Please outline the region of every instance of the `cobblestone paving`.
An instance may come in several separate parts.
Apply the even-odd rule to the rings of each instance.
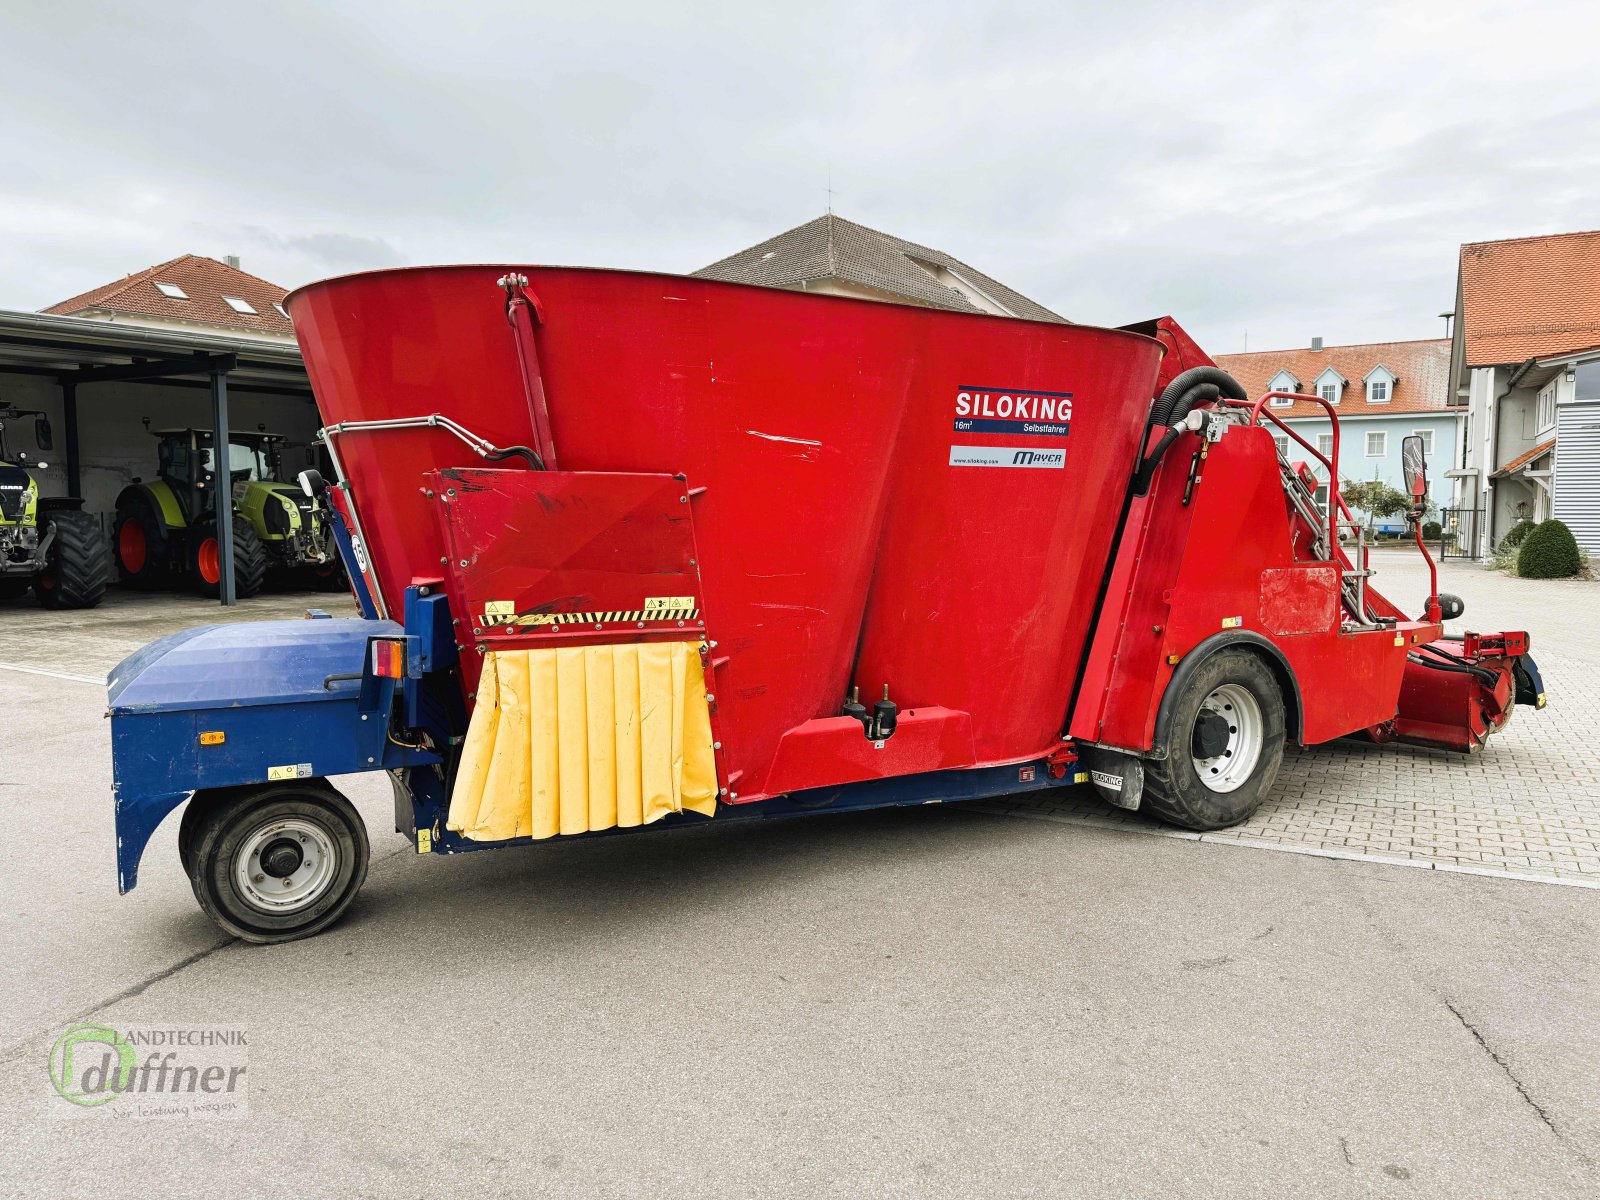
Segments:
[[[974,808],[1003,814],[1213,842],[1600,887],[1600,641],[1593,624],[1600,606],[1600,582],[1515,580],[1470,564],[1451,562],[1441,567],[1441,589],[1463,596],[1467,614],[1449,630],[1526,628],[1550,698],[1545,711],[1520,706],[1509,724],[1475,756],[1340,742],[1287,754],[1273,794],[1251,820],[1230,830],[1198,835],[1109,807],[1089,788],[1072,788],[1050,798],[1020,797],[974,804]],[[1377,587],[1409,611],[1419,609],[1427,578],[1415,553],[1386,551],[1376,555]]]

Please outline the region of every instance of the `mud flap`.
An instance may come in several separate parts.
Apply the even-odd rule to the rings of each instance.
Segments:
[[[1130,811],[1139,810],[1144,788],[1144,762],[1136,756],[1099,747],[1083,746],[1081,752],[1092,784],[1101,797],[1113,806]]]
[[[1515,703],[1519,705],[1529,705],[1542,710],[1547,704],[1545,689],[1538,667],[1530,655],[1522,655],[1512,660],[1512,672],[1515,689]]]

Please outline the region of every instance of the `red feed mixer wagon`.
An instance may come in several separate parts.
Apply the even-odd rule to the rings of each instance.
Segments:
[[[667,825],[960,799],[1089,783],[1110,803],[1198,830],[1244,820],[1271,790],[1286,739],[1305,746],[1348,736],[1475,751],[1518,703],[1544,703],[1525,633],[1444,635],[1461,602],[1432,590],[1414,619],[1375,590],[1360,528],[1337,496],[1338,427],[1325,469],[1329,507],[1317,504],[1318,475],[1278,456],[1264,397],[1251,400],[1169,318],[1119,330],[974,316],[645,273],[467,266],[368,273],[313,284],[288,299],[339,479],[301,478],[334,525],[363,616],[194,628],[143,648],[110,677],[120,888],[130,890],[150,833],[181,804],[180,854],[201,905],[228,932],[259,942],[307,936],[337,919],[364,880],[368,850],[362,822],[328,777],[381,769],[395,787],[397,828],[423,852],[442,853]],[[1427,469],[1415,443],[1406,458],[1420,513]]]

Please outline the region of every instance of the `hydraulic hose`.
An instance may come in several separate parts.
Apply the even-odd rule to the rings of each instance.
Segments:
[[[515,445],[494,450],[483,452],[482,456],[491,461],[499,461],[512,457],[519,457],[523,459],[533,468],[541,471],[546,469],[545,463],[537,453],[528,447]]]
[[[1212,385],[1218,389],[1216,394],[1240,401],[1249,399],[1245,389],[1227,372],[1213,366],[1200,366],[1182,372],[1171,381],[1151,408],[1150,427],[1176,425],[1199,400],[1190,400],[1186,406],[1182,403],[1187,393],[1198,385]]]

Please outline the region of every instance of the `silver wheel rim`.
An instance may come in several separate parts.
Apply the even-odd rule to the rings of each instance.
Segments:
[[[290,817],[271,820],[259,826],[243,839],[234,856],[232,874],[236,890],[244,901],[259,911],[280,915],[296,912],[317,902],[332,886],[338,862],[338,846],[330,832],[318,823],[304,818]],[[283,842],[293,842],[299,849],[302,861],[287,875],[271,875],[261,856]]]
[[[1227,742],[1221,753],[1209,759],[1191,755],[1195,771],[1201,782],[1212,792],[1227,793],[1236,790],[1250,778],[1259,762],[1264,744],[1264,722],[1260,706],[1254,695],[1242,685],[1230,683],[1215,688],[1202,702],[1200,712],[1208,710],[1227,720],[1229,731]]]

